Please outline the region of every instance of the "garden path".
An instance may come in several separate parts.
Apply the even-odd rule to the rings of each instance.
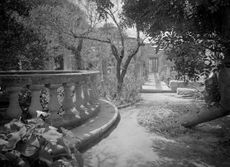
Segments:
[[[170,92],[171,90],[167,85],[165,82],[161,81],[160,82],[159,75],[158,73],[151,73],[148,75],[148,79],[147,82],[143,85],[142,86],[142,92],[145,93],[149,93],[164,92]]]
[[[123,110],[120,112],[121,116],[120,122],[117,128],[113,131],[109,137],[103,140],[98,144],[86,152],[84,155],[85,167],[122,167],[143,166],[150,166],[151,162],[158,159],[158,156],[152,151],[151,147],[152,143],[151,139],[151,135],[146,132],[146,130],[137,123],[137,117],[138,109],[132,108],[132,110]]]
[[[210,124],[206,124],[192,130],[184,129],[179,126],[175,126],[169,122],[178,116],[189,110],[196,112],[199,108],[199,104],[194,103],[194,100],[182,98],[173,93],[147,93],[142,95],[143,101],[135,106],[120,110],[121,120],[116,129],[106,138],[83,154],[85,167],[169,167],[220,167],[218,166],[225,167],[230,166],[229,142],[225,142],[230,138],[225,135],[229,133],[229,120],[230,118],[226,117],[225,120],[214,122]],[[165,123],[169,125],[166,127]],[[228,126],[225,126],[227,122]]]

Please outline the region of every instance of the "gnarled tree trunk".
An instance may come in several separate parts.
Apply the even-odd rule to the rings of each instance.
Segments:
[[[198,114],[194,116],[190,117],[189,116],[183,121],[182,125],[186,127],[190,127],[195,126],[200,123],[202,123],[216,119],[227,115],[230,114],[230,41],[230,8],[228,5],[227,7],[223,7],[223,12],[222,23],[221,27],[222,43],[225,47],[225,49],[224,53],[225,57],[223,61],[223,68],[220,70],[219,75],[219,79],[218,81],[219,83],[220,101],[218,106],[208,107],[210,108],[205,108]]]
[[[200,109],[202,110],[197,114],[192,113],[192,114],[185,116],[184,120],[183,121],[182,126],[187,127],[192,127],[197,125],[201,123],[207,122],[230,114],[230,68],[227,68],[225,67],[220,71],[219,80],[220,85],[219,88],[221,98],[219,104],[217,105],[212,106],[208,107],[206,106]]]

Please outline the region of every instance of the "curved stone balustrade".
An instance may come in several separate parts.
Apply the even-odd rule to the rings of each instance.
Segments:
[[[6,87],[9,97],[9,105],[6,112],[7,115],[12,118],[19,118],[22,112],[19,102],[19,93],[23,87],[27,86],[31,91],[31,101],[28,112],[33,116],[36,116],[36,112],[37,110],[41,111],[44,110],[40,101],[41,90],[45,88],[49,90],[48,111],[51,115],[51,123],[55,126],[62,126],[71,122],[76,125],[79,122],[93,114],[99,108],[98,97],[96,89],[97,75],[100,73],[96,71],[80,71],[31,71],[9,72],[0,72],[0,85]],[[64,92],[64,96],[61,105],[58,99],[57,88],[63,87]]]

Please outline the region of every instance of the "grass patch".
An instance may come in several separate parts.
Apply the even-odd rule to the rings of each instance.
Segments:
[[[139,112],[138,116],[138,120],[139,124],[145,127],[152,132],[157,133],[166,137],[176,137],[181,135],[192,131],[193,130],[187,129],[185,128],[180,125],[181,121],[181,116],[184,115],[189,112],[196,112],[201,107],[197,104],[193,104],[173,103],[167,103],[163,104],[157,104],[145,106],[141,112]]]

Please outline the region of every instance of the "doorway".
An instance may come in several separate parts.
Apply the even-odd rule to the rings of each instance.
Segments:
[[[149,72],[152,73],[157,73],[158,71],[158,58],[150,58],[149,61]]]

